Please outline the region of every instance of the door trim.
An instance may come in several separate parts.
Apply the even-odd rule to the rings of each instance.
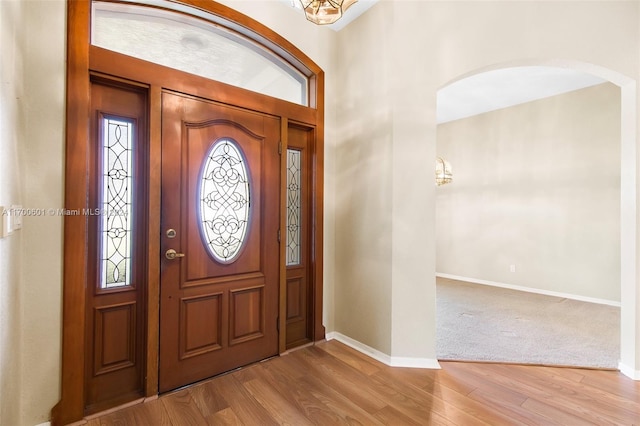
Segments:
[[[89,186],[87,161],[90,132],[88,116],[90,109],[90,80],[92,75],[147,87],[149,103],[149,167],[147,200],[150,212],[148,224],[148,287],[146,293],[146,362],[145,397],[152,397],[158,393],[160,234],[160,172],[161,92],[166,80],[146,81],[150,73],[141,75],[136,69],[134,58],[119,61],[117,69],[111,68],[107,59],[116,53],[90,46],[91,0],[68,0],[67,5],[67,66],[65,180],[65,208],[73,210],[87,208],[87,193]],[[280,116],[284,127],[288,120],[303,123],[314,128],[315,140],[312,164],[312,226],[313,232],[311,269],[313,301],[312,305],[313,341],[321,340],[326,335],[322,321],[323,268],[324,96],[324,72],[308,57],[284,38],[262,24],[230,8],[212,1],[190,0],[173,1],[212,15],[218,22],[222,20],[272,47],[276,45],[283,57],[303,65],[311,73],[309,98],[311,107],[304,107],[212,81],[206,83],[207,89],[225,93],[220,102],[233,104],[233,99],[239,95],[245,104],[237,106],[252,109],[259,105],[284,112]],[[61,398],[51,412],[52,424],[66,424],[81,420],[85,414],[85,350],[86,285],[89,279],[86,272],[88,238],[86,217],[68,215],[64,219]],[[284,353],[285,322],[281,314],[279,350]],[[287,274],[280,276],[280,301],[286,296],[282,281]],[[195,81],[183,83],[191,87]],[[162,67],[156,66],[157,71],[163,73]],[[286,138],[282,146],[286,150]]]

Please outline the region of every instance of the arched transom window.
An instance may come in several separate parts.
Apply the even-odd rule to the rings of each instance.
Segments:
[[[302,105],[308,106],[309,79],[305,74],[294,67],[274,52],[237,32],[196,17],[161,9],[134,4],[93,1],[91,41],[93,45],[165,66]],[[155,1],[153,5],[176,9],[176,5],[166,1]]]

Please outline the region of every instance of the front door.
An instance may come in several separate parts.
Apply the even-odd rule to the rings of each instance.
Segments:
[[[159,383],[161,393],[278,354],[278,322],[280,188],[279,119],[171,92],[163,92],[162,99],[161,279]]]

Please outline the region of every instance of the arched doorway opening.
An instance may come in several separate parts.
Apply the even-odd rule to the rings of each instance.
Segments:
[[[509,68],[539,66],[573,70],[594,76],[618,86],[620,90],[620,198],[620,267],[620,361],[618,368],[629,377],[637,379],[637,331],[638,327],[637,309],[636,255],[636,182],[637,118],[635,113],[637,100],[635,80],[614,71],[591,64],[573,61],[551,60],[547,61],[518,61],[498,64],[472,71],[449,81],[443,88],[469,77],[491,71]]]

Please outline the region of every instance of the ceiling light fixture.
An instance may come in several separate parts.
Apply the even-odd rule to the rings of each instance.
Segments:
[[[326,25],[334,23],[341,18],[346,10],[352,5],[358,1],[356,0],[299,0],[302,7],[308,20],[318,25]]]
[[[436,160],[435,174],[436,184],[439,186],[452,182],[452,169],[450,163],[438,156]]]

